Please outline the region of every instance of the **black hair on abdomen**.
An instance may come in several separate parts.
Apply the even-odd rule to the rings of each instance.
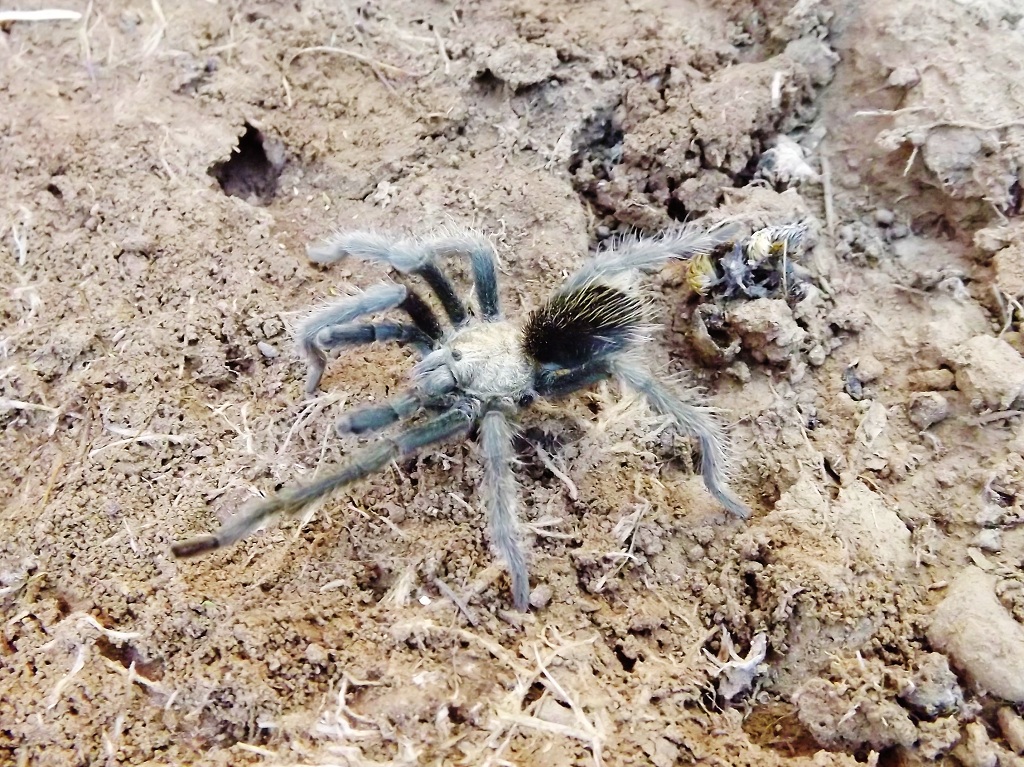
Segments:
[[[523,347],[528,355],[540,364],[574,367],[592,358],[622,350],[634,340],[637,333],[644,324],[644,305],[640,298],[608,285],[596,283],[565,293],[556,294],[543,306],[530,315],[523,332]]]

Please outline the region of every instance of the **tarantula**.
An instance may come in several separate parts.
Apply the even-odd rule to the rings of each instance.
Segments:
[[[298,348],[308,365],[307,393],[317,390],[331,349],[389,340],[414,346],[423,356],[413,369],[410,388],[385,403],[348,412],[335,424],[338,434],[375,432],[403,419],[424,415],[423,421],[362,448],[342,467],[306,485],[284,490],[254,504],[214,534],[175,543],[173,554],[186,558],[234,543],[277,514],[293,513],[334,490],[385,468],[390,462],[477,426],[484,465],[483,495],[492,547],[507,569],[515,608],[524,612],[529,604],[529,577],[518,517],[518,498],[514,467],[512,416],[539,397],[561,397],[611,377],[643,395],[654,410],[670,418],[681,431],[698,439],[702,455],[701,470],[706,488],[732,515],[748,518],[751,511],[727,486],[725,437],[711,409],[684,401],[684,389],[671,380],[660,380],[641,363],[639,349],[652,338],[648,306],[636,283],[641,272],[651,272],[671,258],[689,258],[709,251],[729,237],[723,227],[709,232],[690,226],[653,238],[630,239],[598,254],[564,282],[544,304],[522,321],[504,318],[500,312],[494,248],[483,236],[465,232],[420,240],[395,239],[375,233],[347,232],[308,252],[312,260],[325,265],[349,256],[388,265],[400,273],[419,276],[431,289],[453,326],[446,331],[431,307],[412,287],[386,282],[334,302],[312,313],[297,329]],[[477,309],[472,315],[437,262],[440,257],[468,257],[473,272]],[[410,321],[355,322],[359,317],[399,309]]]

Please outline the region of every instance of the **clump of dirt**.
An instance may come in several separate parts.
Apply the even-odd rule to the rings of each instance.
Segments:
[[[0,762],[15,764],[494,764],[965,765],[1018,765],[1024,751],[1020,660],[1024,615],[1024,512],[1022,170],[1021,12],[1010,0],[871,2],[549,2],[298,4],[117,1],[90,5],[78,20],[0,21],[0,286]],[[512,611],[506,574],[491,556],[478,489],[484,472],[473,440],[437,446],[338,493],[302,518],[276,521],[232,547],[186,563],[171,557],[170,542],[215,529],[254,498],[318,476],[372,437],[338,437],[331,426],[345,408],[394,396],[414,359],[409,350],[380,344],[347,351],[325,376],[322,396],[306,398],[291,329],[318,302],[389,278],[365,264],[312,265],[304,249],[340,228],[420,234],[455,222],[484,231],[499,249],[503,311],[524,317],[595,247],[699,219],[702,226],[734,226],[734,239],[706,260],[671,263],[648,283],[662,324],[646,360],[717,410],[732,436],[732,483],[755,512],[748,522],[726,515],[694,472],[700,452],[637,399],[607,382],[524,414],[516,444],[523,522],[530,536],[531,612]],[[444,264],[464,290],[470,265]]]

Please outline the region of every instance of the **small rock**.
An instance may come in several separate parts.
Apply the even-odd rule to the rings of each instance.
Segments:
[[[526,41],[510,38],[488,53],[485,58],[485,66],[495,78],[508,84],[513,91],[548,80],[554,73],[559,63],[557,53],[553,48]]]
[[[948,417],[950,413],[949,403],[942,395],[936,392],[913,393],[908,404],[908,416],[910,421],[920,429],[924,430]]]
[[[951,750],[961,739],[960,724],[956,715],[941,717],[931,721],[924,719],[917,722],[919,740],[915,747],[918,754],[930,762],[936,761]],[[918,761],[907,762],[902,760],[897,763],[902,767],[923,767],[922,763]]]
[[[916,68],[909,66],[899,66],[892,70],[887,80],[887,84],[891,87],[897,88],[908,89],[917,85],[920,81],[920,74]]]
[[[1005,248],[1024,233],[1023,229],[1007,226],[979,229],[974,235],[973,241],[975,246],[985,255],[990,256]]]
[[[963,703],[963,696],[956,677],[950,668],[948,659],[940,653],[926,653],[916,667],[907,684],[899,693],[899,697],[918,712],[928,717],[934,717],[951,713],[959,709]]]
[[[859,696],[845,686],[820,678],[812,678],[801,686],[793,698],[799,721],[808,729],[819,744],[833,749],[856,747],[867,745],[878,751],[896,746],[911,747],[919,738],[919,734],[907,710],[893,700],[877,700]]]
[[[890,240],[900,240],[909,237],[911,233],[910,229],[906,224],[897,222],[890,226],[888,232],[888,236]]]
[[[388,502],[388,503],[383,504],[383,510],[387,511],[387,514],[390,521],[397,525],[402,524],[407,518],[407,512],[406,508],[397,504]]]
[[[857,377],[863,383],[870,383],[882,377],[885,372],[885,367],[878,359],[871,355],[864,355],[859,360],[857,364]]]
[[[927,635],[933,647],[949,656],[976,688],[1015,703],[1024,703],[1024,629],[1003,606],[995,594],[996,578],[975,566],[968,566],[951,584],[943,601],[935,608]]]
[[[955,380],[958,389],[966,395],[976,409],[1006,410],[1024,393],[1024,358],[1004,340],[990,335],[979,335],[953,348],[948,356],[955,367]]]
[[[793,186],[811,182],[817,183],[820,179],[819,174],[806,162],[804,149],[792,139],[784,135],[779,135],[775,140],[775,145],[763,153],[758,164],[757,175],[777,187]]]
[[[560,704],[553,696],[549,696],[540,702],[535,714],[538,719],[563,727],[569,727],[578,726],[578,722],[572,710]]]
[[[680,751],[678,747],[666,738],[658,736],[649,746],[645,746],[644,750],[650,759],[650,763],[656,767],[671,767],[681,762],[680,757]],[[578,726],[578,723],[574,722],[569,726]]]
[[[972,545],[976,546],[984,551],[999,552],[1002,548],[1001,534],[999,530],[991,528],[987,528],[979,531],[972,541]]]
[[[753,301],[742,303],[734,310],[729,318],[729,324],[743,337],[743,345],[756,360],[783,364],[789,362],[790,357],[797,354],[808,333],[796,323],[789,305],[784,300],[761,298]]]
[[[972,722],[966,725],[966,736],[953,751],[953,755],[965,767],[996,767],[998,758],[990,740],[984,725],[980,722]]]
[[[827,85],[831,81],[840,58],[830,46],[816,35],[809,34],[800,36],[787,44],[784,53],[785,59],[795,62],[805,72],[816,87]],[[793,11],[788,14],[791,18]]]
[[[307,647],[305,652],[306,658],[311,664],[318,665],[323,665],[327,663],[329,657],[326,649],[316,643],[310,643]]]
[[[849,366],[844,371],[843,376],[845,393],[853,400],[859,402],[863,400],[865,394],[862,382],[859,377],[855,366]]]
[[[736,361],[726,369],[726,372],[734,377],[738,381],[741,383],[749,383],[752,377],[749,366],[745,363],[741,361]]]
[[[1013,709],[1009,707],[1001,707],[997,714],[997,720],[1003,736],[1012,750],[1018,754],[1024,754],[1024,719]]]
[[[551,602],[553,595],[553,588],[549,585],[545,583],[538,585],[531,593],[529,597],[529,602],[530,606],[536,609],[542,609],[547,607]]]
[[[272,345],[262,341],[257,343],[257,348],[264,357],[268,359],[273,359],[279,356],[278,350]]]
[[[880,208],[875,211],[874,216],[875,220],[880,226],[887,227],[891,226],[895,221],[895,215],[891,210]]]
[[[1016,241],[1009,246],[998,251],[993,258],[993,265],[995,269],[995,280],[1000,290],[1012,297],[1024,296],[1024,242]]]
[[[955,381],[954,375],[951,370],[943,369],[934,369],[932,370],[926,370],[916,371],[908,376],[908,383],[911,388],[917,391],[945,391],[953,388]]]
[[[600,604],[584,597],[579,597],[574,601],[577,608],[586,613],[592,613],[600,610]]]
[[[819,367],[825,363],[827,356],[825,349],[820,344],[816,344],[807,354],[807,359],[809,364],[816,367]]]

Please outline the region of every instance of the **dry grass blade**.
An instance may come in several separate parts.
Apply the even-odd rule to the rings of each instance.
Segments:
[[[9,11],[0,11],[0,23],[19,22],[71,21],[77,21],[82,18],[82,14],[75,11],[60,9],[42,9],[44,10],[24,11],[13,10]]]

